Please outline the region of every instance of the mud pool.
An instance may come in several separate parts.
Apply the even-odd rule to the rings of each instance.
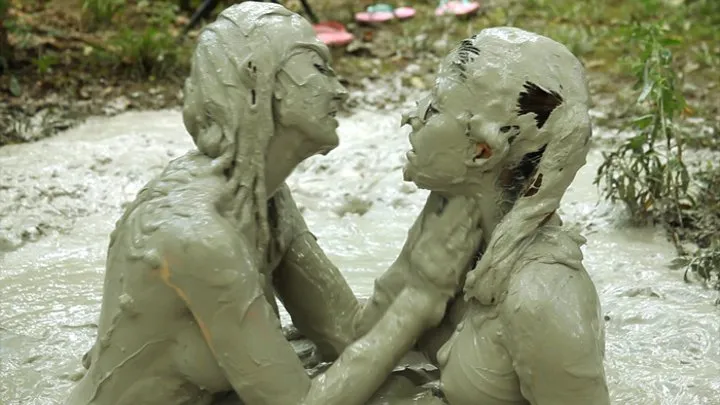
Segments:
[[[179,111],[129,113],[109,119],[98,118],[54,138],[33,144],[0,147],[0,405],[51,405],[60,402],[83,370],[79,360],[95,339],[95,324],[99,312],[106,250],[109,234],[125,203],[131,201],[145,182],[162,170],[167,161],[184,153],[193,144],[183,129]],[[580,227],[588,240],[585,263],[601,295],[607,328],[607,373],[614,403],[626,405],[720,405],[720,309],[712,305],[717,293],[682,283],[682,272],[667,269],[674,250],[659,232],[652,229],[627,229],[621,226],[623,214],[615,207],[600,203],[592,179],[602,156],[595,149],[565,198],[561,214],[568,225]],[[391,263],[403,243],[407,230],[424,200],[425,192],[402,182],[401,168],[407,144],[406,131],[398,129],[400,113],[362,111],[340,119],[341,146],[329,155],[305,162],[289,181],[309,225],[329,255],[342,270],[358,296],[368,296],[373,280]]]

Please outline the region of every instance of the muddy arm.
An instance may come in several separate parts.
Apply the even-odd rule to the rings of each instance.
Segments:
[[[358,302],[347,282],[338,269],[326,256],[311,233],[305,231],[295,239],[274,276],[274,283],[277,294],[290,315],[295,326],[306,336],[316,344],[325,361],[333,361],[354,339],[352,321],[359,308]]]
[[[406,241],[398,257],[388,270],[375,280],[373,293],[363,306],[356,317],[355,322],[356,337],[366,334],[382,316],[405,287],[412,284],[421,289],[434,290],[438,287],[424,276],[430,272],[443,271],[443,266],[423,270],[426,264],[420,262],[421,266],[411,264],[411,257],[413,249],[423,249],[423,246],[416,246],[418,240],[423,232],[423,226],[428,215],[438,213],[446,202],[436,193],[431,193],[428,197],[425,205],[408,232]],[[436,244],[441,245],[449,234],[438,228]],[[434,259],[439,262],[445,261],[449,267],[453,266],[450,259],[442,260],[442,251],[437,251],[441,257]],[[453,286],[459,289],[459,284]]]
[[[521,384],[523,394],[531,405],[574,405],[580,403],[590,405],[609,405],[610,401],[604,370],[604,335],[597,295],[588,276],[580,271],[570,269],[560,264],[548,264],[534,263],[530,269],[524,269],[515,279],[509,292],[502,317],[506,325],[507,346]]]
[[[409,264],[408,260],[405,254],[401,253],[392,265],[379,277],[374,282],[374,286],[372,294],[364,303],[358,312],[353,322],[354,326],[355,336],[358,337],[365,335],[376,323],[383,315],[399,295],[407,284]]]
[[[479,244],[482,232],[477,225],[479,214],[476,204],[463,197],[454,198],[449,201],[439,196],[430,196],[421,216],[411,231],[401,257],[407,257],[407,276],[405,285],[374,324],[362,337],[346,348],[338,360],[317,380],[318,386],[314,382],[306,404],[363,404],[384,381],[397,363],[412,347],[423,331],[437,325],[443,319],[448,301],[460,284],[459,280]],[[322,402],[323,397],[333,402]],[[347,388],[342,386],[351,383]]]
[[[445,309],[445,301],[443,297],[410,287],[404,289],[382,317],[367,334],[347,347],[340,357],[328,370],[313,381],[313,385],[303,405],[363,405],[382,384],[402,357],[414,344],[418,336],[425,330],[433,326],[441,319]]]
[[[378,389],[397,362],[413,344],[417,335],[441,318],[444,307],[443,300],[425,292],[408,288],[404,290],[373,329],[361,339],[350,345],[326,372],[312,381],[307,376],[300,361],[289,343],[285,340],[274,312],[264,296],[262,286],[262,277],[249,258],[249,252],[237,238],[219,236],[214,232],[211,241],[173,241],[166,244],[177,248],[166,250],[157,274],[188,305],[206,341],[235,391],[246,405],[362,405]]]
[[[317,345],[325,361],[333,360],[352,342],[369,331],[385,312],[406,285],[405,280],[408,264],[404,255],[400,256],[383,275],[376,280],[373,295],[361,306],[340,271],[327,257],[312,235],[306,232],[294,242],[274,276],[274,283],[277,294],[290,315],[294,324],[300,331]]]
[[[343,349],[354,340],[352,320],[359,308],[358,302],[347,282],[336,266],[330,261],[309,230],[301,213],[297,206],[287,185],[282,185],[273,198],[280,216],[282,227],[290,237],[290,243],[281,263],[274,273],[273,282],[277,294],[299,331],[309,338],[317,345],[324,360],[328,361],[336,359]]]
[[[431,193],[421,213],[411,228],[404,246],[395,262],[375,282],[373,294],[361,306],[339,270],[327,257],[308,229],[287,187],[283,186],[277,195],[282,203],[283,222],[292,229],[296,237],[275,274],[274,282],[277,293],[298,329],[317,344],[324,359],[333,359],[352,341],[368,332],[383,315],[405,287],[411,284],[420,289],[436,290],[437,286],[425,280],[423,273],[445,271],[441,265],[427,270],[410,271],[410,256],[422,233],[426,218],[439,212],[446,201],[436,193]],[[442,246],[450,232],[445,226],[435,230],[437,235],[424,243]],[[435,251],[436,261],[453,268],[452,259],[446,259],[441,256],[453,253],[426,246],[425,250]],[[444,222],[451,227],[458,223],[453,217]]]
[[[420,283],[418,278],[410,280],[410,251],[419,237],[426,212],[437,210],[438,198],[437,194],[431,194],[422,212],[409,231],[406,243],[395,262],[379,277],[375,280],[373,294],[360,306],[341,273],[327,257],[312,235],[308,231],[301,218],[292,222],[303,222],[295,226],[302,235],[294,242],[280,267],[276,272],[275,283],[276,291],[291,316],[295,326],[317,344],[323,357],[333,359],[352,341],[366,334],[379,320],[409,282]],[[433,289],[429,285],[424,288]]]

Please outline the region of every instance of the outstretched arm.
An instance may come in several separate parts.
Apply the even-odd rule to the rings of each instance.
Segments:
[[[347,282],[336,266],[331,262],[308,229],[303,217],[296,205],[287,185],[283,185],[276,193],[273,199],[283,229],[289,237],[289,245],[281,263],[274,273],[273,282],[277,295],[290,315],[295,327],[316,344],[324,360],[329,361],[335,360],[345,347],[355,340],[352,321],[359,308],[358,302]]]
[[[359,308],[358,302],[347,282],[340,272],[326,256],[312,234],[306,231],[296,237],[274,275],[274,283],[277,294],[290,315],[295,326],[306,336],[316,344],[324,360],[332,362],[355,338],[352,321]]]
[[[373,294],[362,306],[358,303],[342,274],[328,258],[309,231],[287,190],[283,188],[284,210],[283,216],[299,235],[290,248],[280,267],[276,272],[275,283],[276,290],[298,329],[316,343],[325,359],[334,359],[350,342],[364,335],[375,325],[407,285],[413,285],[416,289],[432,291],[439,288],[431,281],[432,273],[447,273],[450,267],[462,268],[462,257],[471,257],[479,242],[479,233],[472,231],[473,235],[458,233],[459,237],[468,239],[456,245],[453,251],[447,250],[448,237],[456,225],[463,230],[463,225],[478,220],[475,212],[463,211],[468,217],[459,216],[444,218],[439,222],[427,221],[430,215],[438,218],[447,203],[445,198],[436,193],[430,194],[422,211],[409,231],[406,243],[394,263],[375,282]],[[452,292],[459,287],[455,283],[451,283]],[[416,263],[410,263],[414,253]],[[448,298],[454,295],[447,290]],[[422,235],[423,241],[418,243]]]
[[[434,191],[428,195],[425,205],[410,229],[405,243],[398,257],[388,270],[375,280],[373,293],[359,312],[355,320],[355,328],[357,336],[361,336],[371,329],[383,315],[405,287],[411,285],[423,290],[436,291],[447,296],[445,302],[452,297],[460,285],[451,276],[449,284],[441,285],[437,282],[439,278],[446,278],[443,273],[454,274],[456,278],[469,269],[465,264],[476,252],[482,235],[480,231],[467,229],[467,225],[477,222],[478,214],[472,210],[462,211],[467,217],[460,216],[456,211],[445,217],[441,216],[448,203],[447,199]],[[462,239],[454,242],[448,239],[453,233]]]
[[[241,238],[221,232],[206,232],[207,241],[185,240],[177,237],[180,233],[172,232],[166,235],[158,275],[187,304],[208,345],[235,391],[246,405],[362,405],[378,389],[397,362],[412,345],[419,334],[441,317],[444,310],[443,301],[430,293],[410,288],[405,288],[383,317],[368,334],[348,347],[334,364],[322,375],[311,381],[291,346],[284,338],[278,320],[263,293],[262,278]]]
[[[423,331],[437,325],[444,316],[448,300],[459,287],[460,281],[479,245],[482,234],[478,224],[479,211],[474,200],[463,197],[454,197],[449,200],[437,195],[430,195],[421,215],[411,230],[400,258],[406,260],[407,270],[403,287],[396,287],[400,291],[394,300],[386,300],[389,304],[386,311],[374,311],[367,319],[374,318],[378,319],[361,338],[347,348],[336,363],[320,378],[329,380],[326,389],[339,393],[341,388],[333,386],[344,379],[353,382],[353,387],[358,389],[359,395],[371,393],[378,388],[397,363],[412,347]],[[368,302],[366,309],[379,301],[374,299]],[[369,396],[361,396],[362,402]],[[350,401],[346,394],[343,399]]]
[[[408,284],[409,254],[420,234],[426,212],[437,212],[442,199],[435,194],[429,199],[421,215],[410,231],[405,246],[397,259],[384,274],[376,280],[373,295],[361,306],[338,268],[331,262],[310,232],[287,187],[283,186],[275,196],[284,227],[289,227],[295,236],[279,267],[274,274],[274,285],[277,293],[291,317],[295,326],[316,344],[325,360],[334,360],[351,342],[367,333],[383,315]]]
[[[333,360],[353,341],[368,332],[382,316],[406,285],[406,276],[408,264],[406,255],[401,254],[385,273],[376,280],[373,295],[361,306],[340,271],[327,257],[310,232],[305,232],[295,240],[275,274],[274,283],[277,293],[298,329],[318,346],[320,352],[325,360]]]

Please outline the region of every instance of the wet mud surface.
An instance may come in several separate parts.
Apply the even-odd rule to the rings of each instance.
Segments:
[[[30,144],[0,147],[0,360],[0,403],[5,405],[58,404],[81,374],[80,359],[95,338],[95,325],[100,307],[105,255],[110,232],[122,209],[151,177],[159,173],[168,161],[193,147],[177,110],[128,113],[111,118],[97,118],[55,137]],[[598,201],[597,189],[591,183],[601,158],[599,150],[594,150],[564,199],[561,214],[568,225],[579,228],[588,239],[584,262],[600,293],[607,326],[607,374],[614,403],[632,405],[717,405],[720,388],[720,317],[713,303],[717,293],[682,282],[682,272],[667,269],[674,251],[661,232],[651,229],[629,229],[623,226],[623,212]],[[374,279],[393,261],[415,216],[419,212],[426,193],[402,181],[401,169],[407,145],[406,130],[399,130],[400,111],[362,111],[340,118],[341,146],[326,157],[315,157],[304,163],[288,182],[311,228],[333,261],[340,267],[358,296],[368,296]]]

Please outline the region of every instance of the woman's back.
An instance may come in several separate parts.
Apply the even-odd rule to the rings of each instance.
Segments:
[[[107,256],[103,303],[98,328],[98,337],[88,356],[89,367],[87,375],[73,393],[67,404],[76,405],[91,403],[104,404],[147,403],[164,403],[171,404],[182,403],[184,398],[197,401],[210,394],[198,389],[194,373],[210,391],[229,389],[183,297],[173,289],[168,266],[168,253],[179,247],[170,245],[203,234],[214,234],[213,228],[226,228],[222,217],[213,212],[214,203],[223,193],[223,179],[212,173],[209,158],[193,152],[172,161],[161,175],[148,183],[129,206],[112,234]]]

